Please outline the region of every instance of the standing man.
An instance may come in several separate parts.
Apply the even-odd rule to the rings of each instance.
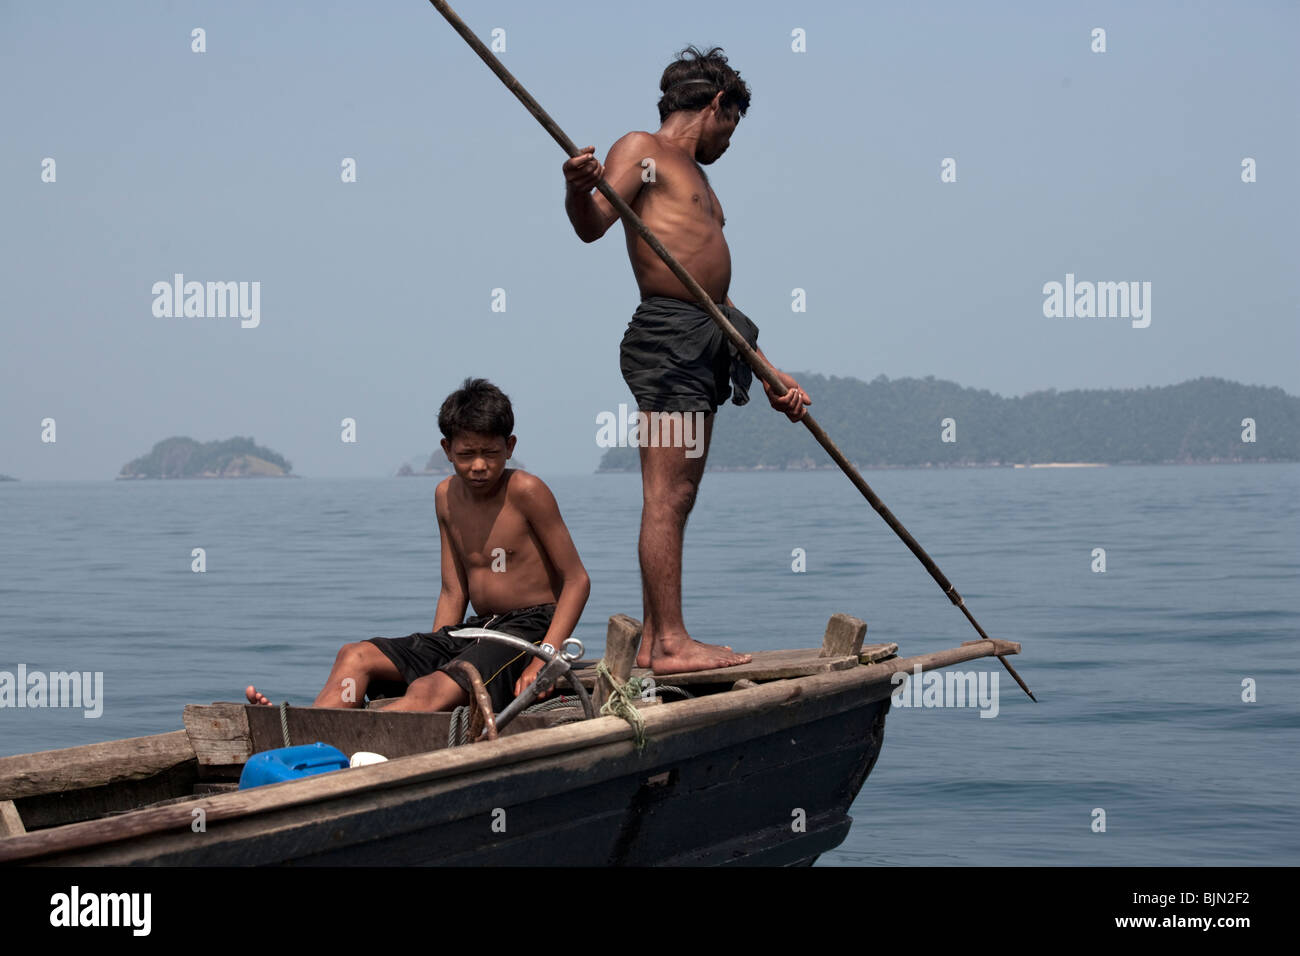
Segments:
[[[621,371],[642,412],[698,413],[665,420],[667,427],[689,428],[688,420],[703,420],[702,452],[689,457],[684,434],[639,446],[644,493],[639,550],[643,590],[644,628],[637,664],[661,675],[747,663],[751,656],[691,639],[684,625],[680,603],[683,531],[705,466],[714,414],[730,393],[733,404],[746,404],[753,373],[706,311],[646,243],[624,223],[627,250],[642,298],[621,343]],[[750,101],[750,90],[717,47],[703,53],[690,45],[665,69],[660,84],[658,132],[631,131],[613,145],[602,167],[590,146],[564,163],[567,215],[583,242],[599,240],[620,215],[601,194],[591,192],[603,176],[710,296],[750,345],[756,347],[758,329],[728,298],[732,263],[722,230],[726,220],[703,168],[721,157]],[[778,399],[763,382],[771,406],[798,422],[811,400],[791,376],[776,371],[788,391]]]

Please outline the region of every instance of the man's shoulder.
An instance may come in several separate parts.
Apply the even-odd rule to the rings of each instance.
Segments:
[[[641,130],[634,130],[625,134],[613,143],[611,153],[618,151],[635,151],[644,153],[657,151],[661,144],[656,134]]]
[[[658,137],[653,133],[643,130],[633,130],[624,134],[617,142],[631,141],[652,142],[659,143]]]

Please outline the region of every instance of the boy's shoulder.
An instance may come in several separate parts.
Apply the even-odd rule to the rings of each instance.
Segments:
[[[545,482],[537,476],[518,468],[509,468],[504,476],[504,491],[507,503],[522,505],[553,499],[553,494]],[[439,482],[435,491],[436,504],[441,508],[446,508],[452,485],[457,479],[457,475],[451,475]]]
[[[506,495],[508,503],[521,509],[528,510],[554,501],[554,495],[544,481],[537,476],[521,469],[511,469],[507,477]]]
[[[530,494],[542,489],[549,490],[544,481],[539,477],[519,468],[510,468],[508,475],[507,493],[524,494]]]

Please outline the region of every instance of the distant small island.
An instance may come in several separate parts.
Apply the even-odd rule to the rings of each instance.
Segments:
[[[5,481],[18,481],[19,479],[6,475],[0,473],[0,482]]]
[[[255,443],[252,437],[236,437],[222,441],[201,443],[187,437],[172,437],[157,443],[149,454],[133,460],[122,467],[117,480],[146,479],[211,479],[234,478],[297,477],[291,474],[292,466],[284,457]]]
[[[450,463],[441,449],[437,449],[425,460],[423,465],[418,467],[421,457],[414,457],[403,463],[396,472],[396,477],[444,477],[452,473]]]
[[[793,373],[815,400],[811,411],[848,458],[862,468],[971,467],[1078,467],[1111,464],[1170,464],[1300,461],[1300,399],[1276,387],[1253,386],[1207,377],[1168,386],[1124,389],[1048,390],[1010,398],[932,377],[872,380]],[[708,459],[709,470],[759,471],[834,468],[830,459],[805,430],[772,411],[757,384],[746,407],[729,406],[718,415]],[[635,447],[611,447],[602,455],[599,472],[637,471],[639,456]]]
[[[412,465],[418,464],[418,457],[402,464],[396,472],[396,477],[445,477],[452,474],[453,470],[443,451],[439,449],[432,453],[422,467],[418,469]],[[526,470],[524,464],[515,458],[507,462],[507,467]]]

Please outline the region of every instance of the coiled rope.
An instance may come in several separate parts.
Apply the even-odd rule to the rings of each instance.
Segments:
[[[634,701],[642,696],[650,683],[640,678],[632,677],[623,687],[616,687],[612,676],[603,660],[596,664],[597,679],[605,678],[612,687],[610,696],[601,709],[600,714],[618,716],[633,725],[638,752],[644,748],[646,741],[644,721]],[[466,704],[453,709],[448,734],[448,748],[469,744],[468,736],[470,709]],[[577,710],[582,707],[577,697],[561,695],[552,699],[534,704],[523,711],[522,714],[534,714],[567,709]],[[684,688],[673,685],[653,684],[655,694],[674,694],[683,699],[693,699],[695,695]],[[582,716],[561,718],[552,726],[581,721]]]
[[[283,742],[283,746],[287,748],[291,746],[288,724],[287,713],[289,705],[287,701],[281,701],[279,708],[280,722]]]
[[[646,742],[646,736],[644,719],[633,702],[634,698],[640,698],[642,685],[641,679],[631,676],[625,684],[620,685],[613,676],[603,658],[595,666],[597,680],[604,680],[609,686],[609,697],[601,707],[600,714],[618,716],[628,722],[633,727],[635,744],[638,752],[644,749]]]

